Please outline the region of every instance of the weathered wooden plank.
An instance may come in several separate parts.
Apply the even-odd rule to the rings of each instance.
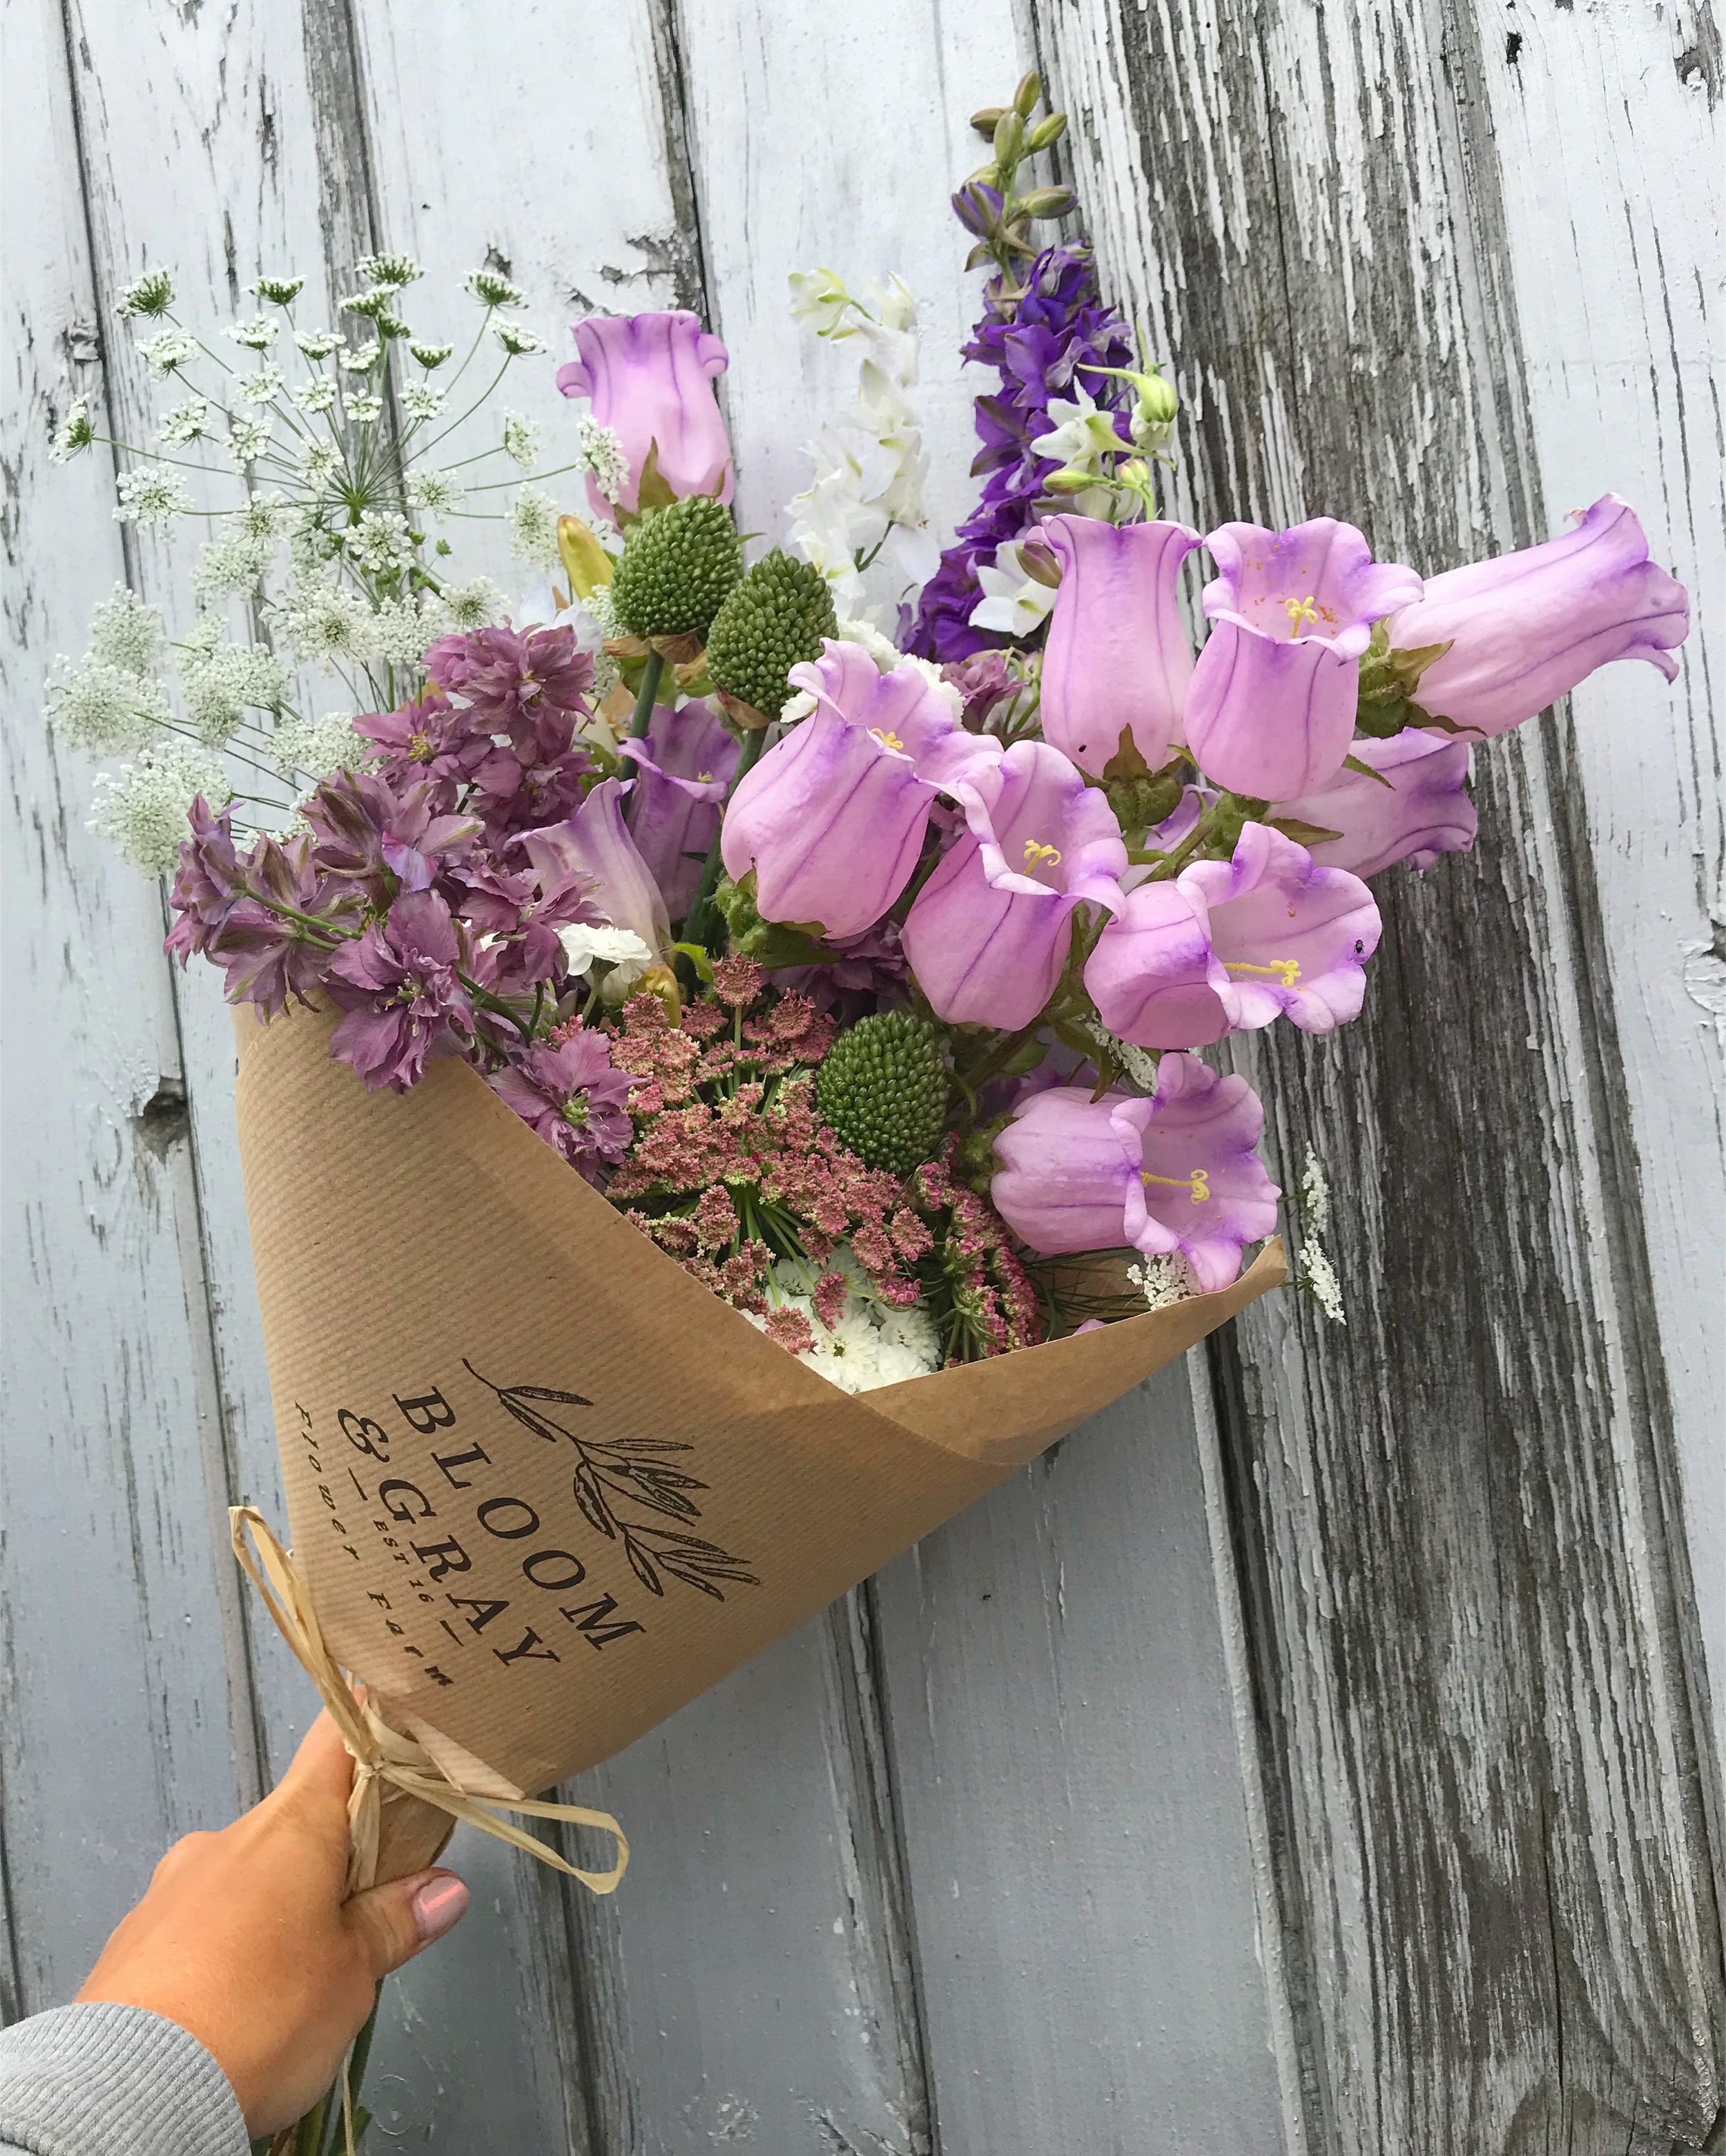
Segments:
[[[1307,1137],[1333,1152],[1350,1327],[1339,1333],[1287,1296],[1257,1311],[1219,1351],[1280,1848],[1282,1889],[1319,2145],[1354,2151],[1664,2148],[1705,2138],[1717,2105],[1718,1938],[1680,1632],[1662,1349],[1645,1294],[1641,1191],[1611,1112],[1621,1067],[1591,862],[1564,806],[1581,793],[1566,733],[1550,724],[1481,758],[1482,850],[1425,878],[1387,878],[1387,929],[1364,1020],[1333,1045],[1268,1036],[1245,1061],[1273,1101],[1272,1147],[1292,1180]],[[1372,529],[1382,551],[1432,568],[1539,535],[1548,525],[1528,424],[1496,157],[1477,91],[1488,59],[1477,18],[1420,9],[1124,10],[1066,0],[1042,16],[1083,125],[1075,153],[1109,264],[1145,305],[1189,404],[1179,504],[1208,516],[1341,513]]]
[[[33,212],[9,226],[5,445],[6,906],[9,928],[6,997],[7,1390],[3,1521],[5,1713],[0,1718],[7,1900],[13,1933],[8,2009],[27,2012],[68,1997],[169,1839],[232,1813],[235,1784],[233,1621],[209,1563],[211,1425],[208,1315],[181,1276],[182,1245],[195,1214],[179,1045],[162,963],[160,901],[85,829],[90,791],[82,760],[48,738],[41,724],[43,678],[57,650],[81,651],[89,607],[125,572],[105,455],[64,473],[47,464],[48,438],[79,390],[100,398],[106,327],[93,288],[60,10],[27,3],[8,13],[5,192]]]

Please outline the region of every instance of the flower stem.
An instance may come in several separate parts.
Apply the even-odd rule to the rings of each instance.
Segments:
[[[653,649],[645,660],[632,717],[629,738],[643,739],[650,726],[665,663],[663,653]]]
[[[684,926],[685,939],[694,943],[705,942],[704,929],[713,893],[722,875],[722,823],[721,835],[715,835],[703,871],[701,880]],[[744,734],[727,801],[760,756],[765,740],[766,728],[753,728]]]

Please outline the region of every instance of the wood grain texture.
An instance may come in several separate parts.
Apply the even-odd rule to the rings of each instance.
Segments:
[[[1663,1348],[1648,1291],[1641,1183],[1621,1113],[1621,1055],[1573,732],[1554,720],[1478,758],[1483,844],[1468,860],[1383,881],[1387,926],[1363,1022],[1333,1045],[1266,1035],[1242,1061],[1273,1103],[1271,1149],[1292,1181],[1309,1138],[1331,1156],[1350,1324],[1339,1332],[1291,1297],[1252,1313],[1214,1358],[1223,1394],[1310,2112],[1320,2147],[1366,2152],[1666,2149],[1703,2142],[1718,2106],[1719,1946],[1694,1697],[1682,1654],[1686,1595]],[[1176,512],[1283,519],[1326,510],[1366,525],[1381,552],[1431,569],[1543,535],[1549,521],[1528,414],[1497,160],[1480,85],[1492,60],[1480,18],[1460,9],[1115,9],[1068,0],[1040,13],[1080,125],[1074,156],[1110,269],[1143,303],[1189,403]]]

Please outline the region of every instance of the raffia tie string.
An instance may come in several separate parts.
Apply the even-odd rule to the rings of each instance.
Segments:
[[[359,1697],[348,1675],[326,1645],[303,1576],[261,1512],[249,1506],[230,1507],[230,1531],[235,1557],[257,1589],[290,1649],[314,1682],[357,1764],[348,1805],[351,1840],[347,1892],[358,1892],[375,1884],[382,1806],[387,1788],[415,1797],[578,1879],[597,1894],[609,1894],[619,1886],[629,1863],[629,1843],[617,1820],[607,1812],[577,1805],[512,1797],[507,1800],[465,1789],[419,1743],[388,1727],[368,1701]],[[601,1873],[582,1869],[505,1817],[505,1812],[600,1828],[615,1840],[616,1863]]]

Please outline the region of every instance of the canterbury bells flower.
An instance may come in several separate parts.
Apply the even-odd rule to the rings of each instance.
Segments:
[[[592,316],[571,326],[578,357],[557,370],[557,384],[565,397],[588,396],[595,422],[618,434],[629,472],[614,504],[601,495],[595,478],[588,476],[588,496],[596,512],[609,518],[614,508],[636,510],[641,475],[650,447],[655,446],[657,470],[678,498],[717,491],[722,501],[731,501],[733,480],[731,452],[712,382],[728,366],[727,346],[686,310],[621,316]]]
[[[567,821],[523,834],[521,842],[532,865],[547,885],[561,878],[580,875],[591,886],[591,897],[614,928],[633,932],[655,963],[665,963],[670,954],[670,925],[665,897],[624,822],[620,782],[608,778],[590,791],[578,810]],[[598,947],[589,950],[588,963],[594,957],[634,956],[633,945],[626,954]]]
[[[1341,835],[1311,844],[1313,860],[1368,878],[1405,859],[1416,870],[1431,867],[1443,853],[1472,849],[1477,830],[1477,814],[1467,790],[1470,753],[1467,742],[1411,726],[1385,739],[1356,739],[1350,752],[1386,783],[1344,768],[1316,792],[1278,806],[1279,818],[1297,819]]]
[[[1202,593],[1202,608],[1215,625],[1196,662],[1187,698],[1185,738],[1208,779],[1237,793],[1280,802],[1309,792],[1342,767],[1354,735],[1359,687],[1358,660],[1369,644],[1372,623],[1420,598],[1422,583],[1410,568],[1374,562],[1367,540],[1353,526],[1323,517],[1280,532],[1243,523],[1224,525],[1205,540],[1221,572]]]
[[[619,752],[633,761],[636,773],[629,814],[630,834],[663,893],[671,918],[681,921],[695,899],[705,858],[720,827],[722,806],[740,752],[736,737],[706,702],[693,701],[676,710],[664,705],[656,706],[648,736],[621,742]]]
[[[1243,1245],[1274,1232],[1278,1193],[1255,1152],[1264,1120],[1261,1103],[1240,1075],[1220,1076],[1192,1055],[1172,1052],[1160,1058],[1154,1093],[1148,1099],[1112,1093],[1095,1101],[1086,1088],[1061,1086],[1031,1096],[997,1137],[990,1202],[1031,1250],[1050,1255],[1130,1246],[1148,1255],[1182,1255],[1205,1293],[1228,1286],[1238,1275]]]
[[[968,828],[940,862],[909,909],[902,946],[917,981],[939,1017],[953,1023],[976,1021],[1007,1031],[1024,1027],[1040,1011],[1056,987],[1071,947],[1073,911],[1082,901],[1118,909],[1128,855],[1118,824],[1102,791],[1090,787],[1066,757],[1045,742],[1020,741],[996,762],[967,772],[949,790],[964,810]]]
[[[1047,518],[1035,529],[1064,571],[1054,602],[1041,675],[1040,717],[1045,737],[1092,776],[1101,777],[1125,729],[1152,771],[1166,763],[1182,732],[1184,701],[1194,666],[1191,646],[1175,602],[1180,566],[1199,543],[1198,533],[1182,525],[1160,521],[1118,526],[1092,518],[1064,515]]]
[[[1380,940],[1379,911],[1364,883],[1343,870],[1318,866],[1304,848],[1266,825],[1246,824],[1230,861],[1195,861],[1172,881],[1143,883],[1128,895],[1122,911],[1106,926],[1085,968],[1085,982],[1105,1026],[1134,1045],[1158,1050],[1192,1047],[1220,1039],[1231,1030],[1263,1028],[1282,1012],[1306,1032],[1327,1032],[1358,1015],[1364,994],[1364,964]]]
[[[1474,734],[1493,737],[1536,715],[1598,668],[1621,657],[1646,659],[1671,681],[1679,669],[1671,653],[1689,634],[1689,600],[1684,587],[1650,560],[1645,533],[1634,511],[1621,498],[1608,493],[1582,512],[1570,531],[1533,548],[1451,570],[1427,582],[1421,599],[1397,614],[1391,625],[1391,647],[1409,650],[1448,642],[1451,648],[1424,670],[1415,695],[1422,709]]]
[[[1001,757],[999,740],[968,734],[957,724],[956,698],[917,663],[907,660],[883,675],[862,644],[826,639],[821,660],[790,668],[789,682],[815,697],[815,710],[766,753],[739,784],[726,810],[722,832],[723,865],[734,880],[754,871],[757,907],[764,920],[816,925],[829,939],[855,935],[879,920],[903,890],[919,859],[931,806],[942,788]]]

